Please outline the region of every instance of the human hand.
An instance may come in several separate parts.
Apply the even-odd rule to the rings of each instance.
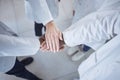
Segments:
[[[47,46],[45,41],[43,41],[43,43],[41,45],[41,50],[44,51],[49,51],[51,50],[47,49]],[[59,51],[62,51],[64,48],[64,42],[62,41],[60,41]]]
[[[47,25],[46,23],[46,28],[45,39],[47,47],[48,50],[49,48],[49,50],[54,52],[59,51],[59,47],[60,43],[59,45],[59,40],[62,40],[62,34],[60,30],[58,29],[53,21],[49,22]]]
[[[47,45],[45,39],[45,35],[44,35],[39,38],[41,39],[39,39],[41,44],[40,49],[44,51],[50,51],[50,49],[47,49]],[[60,43],[59,47],[59,51],[60,51],[64,49],[64,44],[65,44],[63,40],[59,40],[59,45]]]
[[[49,51],[47,48],[46,42],[45,39],[45,35],[43,35],[39,38],[40,44],[40,49],[45,51]]]
[[[45,43],[45,35],[43,35],[39,38],[40,44],[40,48],[41,46],[41,45],[44,41]]]

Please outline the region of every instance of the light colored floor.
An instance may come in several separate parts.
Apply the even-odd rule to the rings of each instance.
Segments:
[[[78,77],[77,69],[81,61],[75,62],[71,61],[71,57],[67,55],[67,47],[64,51],[57,53],[50,53],[39,51],[38,52],[36,55],[32,56],[34,58],[34,62],[26,68],[29,70],[39,77],[44,79],[45,80],[72,80],[77,77]],[[24,6],[24,1],[22,0],[0,0],[0,20],[4,22],[6,24],[21,36],[32,37],[34,37],[34,31],[33,22],[27,19],[25,15]],[[61,5],[60,10],[60,14],[58,18],[57,17],[56,22],[59,27],[62,31],[70,25],[72,16],[71,9],[72,9],[71,3],[70,2],[69,4],[69,0],[62,0],[65,2],[61,2],[60,5]],[[23,79],[19,79],[13,76],[3,75],[5,74],[0,74],[0,80],[21,80]],[[67,11],[65,7],[70,7],[69,8],[69,9],[67,8]],[[67,5],[64,5],[64,3],[68,3]],[[20,57],[20,61],[22,58],[24,57]],[[68,15],[68,13],[71,13],[71,14]],[[66,11],[68,12],[65,12]],[[60,17],[61,16],[63,17]]]

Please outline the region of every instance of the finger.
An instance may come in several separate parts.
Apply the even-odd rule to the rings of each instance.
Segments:
[[[41,46],[42,51],[45,45],[45,40],[41,45]]]
[[[60,46],[59,41],[59,37],[57,40],[57,51],[59,51],[59,44]]]
[[[42,46],[44,47],[40,50],[45,51],[49,51],[47,48],[47,46]]]
[[[61,31],[59,34],[60,41],[61,40],[63,40],[62,33]]]
[[[44,51],[49,51],[49,48],[48,50],[46,45],[44,45],[41,50]]]
[[[52,40],[53,42],[52,36],[50,36],[48,40],[48,43],[50,51],[53,51]]]
[[[48,50],[49,49],[49,45],[48,38],[47,32],[45,35],[45,39]]]
[[[40,46],[41,47],[43,47],[45,43],[45,41],[43,41]]]
[[[59,50],[59,38],[57,36],[55,39],[55,46],[57,53]]]
[[[45,46],[44,44],[43,51],[50,51],[48,50],[46,44]]]
[[[45,39],[47,47],[48,48],[49,48],[48,43],[48,39],[46,34],[48,33],[45,34]]]
[[[55,38],[53,36],[52,43],[53,51],[54,53],[56,49],[55,46],[56,46],[55,42]]]
[[[63,46],[58,50],[61,51],[64,49],[64,46]]]
[[[47,46],[45,40],[42,45],[41,50],[47,50]]]

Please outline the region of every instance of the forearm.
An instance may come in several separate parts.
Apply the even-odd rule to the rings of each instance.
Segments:
[[[112,30],[114,26],[115,21],[116,23],[117,18],[119,15],[117,11],[111,11],[107,12],[96,12],[91,14],[87,16],[83,19],[79,20],[78,22],[74,24],[69,28],[63,32],[63,36],[66,44],[70,46],[73,46],[81,44],[95,43],[100,42],[105,40],[110,39],[110,38],[113,34]]]
[[[29,38],[25,38],[10,36],[4,35],[0,35],[0,45],[1,43],[0,48],[0,56],[21,56],[32,55],[36,53],[39,49],[40,47],[40,43],[38,39]]]

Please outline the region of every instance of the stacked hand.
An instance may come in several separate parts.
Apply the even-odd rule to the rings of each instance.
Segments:
[[[58,29],[53,21],[50,22],[45,25],[46,27],[46,31],[45,35],[40,38],[41,42],[41,49],[45,51],[45,50],[55,52],[57,52],[63,49],[65,47],[63,46],[64,42],[62,36],[62,32]]]
[[[53,21],[52,21],[48,23],[47,23],[46,27],[45,40],[47,49],[49,49],[51,51],[55,52],[59,51],[59,44],[60,46],[59,41],[62,40],[62,35],[61,31],[58,30],[60,29],[58,29]]]
[[[40,49],[44,51],[51,51],[51,50],[47,48],[46,39],[45,40],[45,35],[44,35],[40,37],[39,40],[41,44]],[[63,40],[59,40],[59,51],[60,51],[64,49],[64,44],[65,44]]]

